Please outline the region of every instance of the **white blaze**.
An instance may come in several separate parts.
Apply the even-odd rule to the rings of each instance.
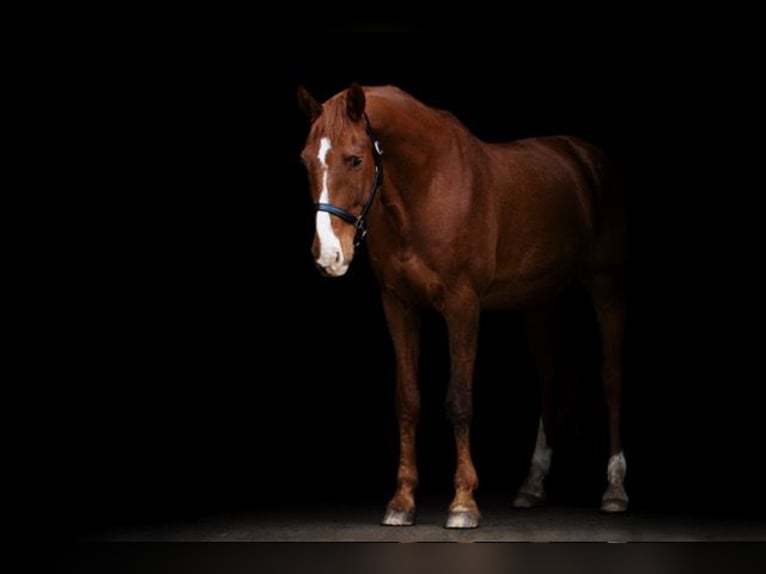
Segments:
[[[320,147],[318,153],[318,159],[323,167],[326,171],[328,167],[326,161],[326,157],[332,146],[330,141],[328,137],[323,137],[320,141]]]
[[[324,211],[317,211],[316,216],[316,230],[319,241],[320,251],[317,263],[325,269],[330,275],[339,276],[344,274],[348,267],[345,261],[341,244],[332,227],[331,214]],[[328,183],[329,169],[327,162],[327,153],[331,150],[332,146],[329,138],[323,137],[320,141],[320,145],[317,157],[322,168],[322,188],[319,199],[319,203],[330,203]]]

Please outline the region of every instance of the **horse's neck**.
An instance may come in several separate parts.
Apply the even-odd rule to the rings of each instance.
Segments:
[[[379,198],[381,223],[386,229],[386,249],[392,244],[398,244],[401,251],[408,251],[412,244],[413,230],[433,224],[431,220],[445,202],[458,201],[449,195],[458,192],[459,188],[451,184],[455,165],[462,164],[468,148],[478,142],[447,114],[422,105],[416,101],[393,101],[386,99],[370,98],[372,105],[368,114],[374,130],[378,133],[383,150],[383,187]],[[469,175],[462,173],[463,178]]]
[[[419,169],[417,158],[412,157],[409,150],[417,148],[417,142],[410,140],[406,141],[387,134],[380,136],[384,152],[383,159],[383,169],[384,175],[382,189],[378,198],[383,214],[387,221],[387,227],[391,227],[397,243],[403,244],[407,242],[411,234],[412,226],[418,224],[413,219],[418,194],[423,193],[430,183],[428,175],[425,170]]]
[[[413,99],[395,100],[377,98],[371,99],[370,116],[373,127],[390,150],[397,160],[404,160],[406,165],[413,165],[413,160],[424,159],[428,157],[443,140],[445,128],[449,128],[449,121],[445,121],[438,111],[427,107]]]
[[[414,205],[422,202],[431,185],[436,170],[434,164],[442,154],[438,147],[447,145],[444,139],[434,138],[435,129],[443,131],[433,110],[425,109],[414,104],[407,106],[400,103],[381,102],[370,111],[370,120],[381,141],[383,151],[384,181],[380,201],[385,211],[389,223],[393,225],[400,241],[406,241],[409,236],[412,226],[418,224],[413,219],[416,213]]]

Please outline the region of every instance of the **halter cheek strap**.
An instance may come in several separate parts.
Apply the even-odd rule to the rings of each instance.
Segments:
[[[365,204],[364,205],[360,214],[356,216],[345,210],[329,203],[315,203],[315,211],[325,211],[340,218],[350,224],[354,225],[356,232],[354,240],[354,247],[357,247],[365,238],[368,230],[367,228],[366,217],[377,192],[381,188],[383,181],[383,167],[382,152],[379,141],[372,128],[366,113],[365,112],[364,117],[366,127],[366,131],[372,143],[373,156],[375,163],[375,176],[371,191]]]

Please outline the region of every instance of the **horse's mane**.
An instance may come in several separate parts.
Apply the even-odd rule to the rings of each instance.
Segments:
[[[458,128],[463,130],[473,137],[473,133],[465,126],[459,118],[449,111],[427,105],[409,93],[395,86],[389,85],[384,86],[365,87],[365,92],[368,97],[385,99],[392,102],[396,102],[400,103],[404,106],[413,106],[425,113],[452,123]]]
[[[384,86],[368,86],[364,88],[365,94],[369,102],[378,98],[404,107],[413,106],[428,115],[440,116],[444,119],[448,119],[467,131],[469,131],[456,116],[445,110],[434,108],[425,104],[407,92],[395,86],[386,85]],[[346,112],[345,97],[345,90],[331,97],[325,104],[323,111],[323,125],[328,137],[334,138],[340,135],[347,128],[350,121]]]

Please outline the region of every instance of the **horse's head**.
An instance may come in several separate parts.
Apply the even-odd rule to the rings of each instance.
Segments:
[[[353,258],[356,245],[365,232],[365,214],[381,176],[378,156],[373,151],[372,133],[365,114],[365,93],[359,85],[354,85],[320,105],[303,86],[298,89],[299,103],[311,121],[311,127],[301,157],[308,173],[312,197],[316,207],[316,231],[311,251],[318,267],[325,275],[337,277],[345,274]]]

